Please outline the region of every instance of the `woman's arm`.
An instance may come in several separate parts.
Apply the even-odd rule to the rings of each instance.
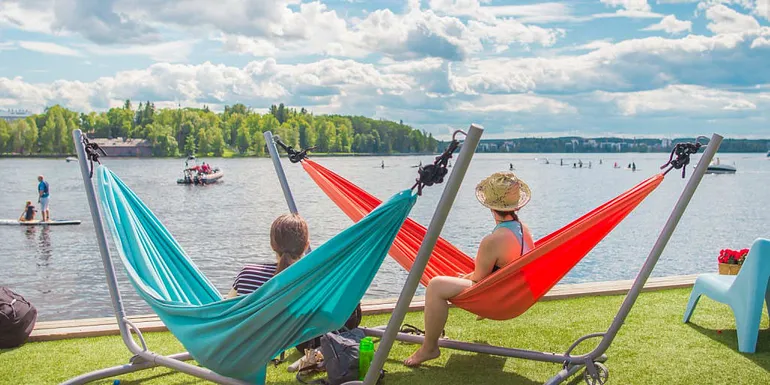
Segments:
[[[230,292],[227,294],[226,298],[232,298],[237,296],[238,294],[235,288],[231,288]]]
[[[477,282],[489,275],[493,269],[497,259],[495,253],[495,242],[492,234],[481,240],[481,242],[475,260],[475,269],[469,278],[472,282]]]

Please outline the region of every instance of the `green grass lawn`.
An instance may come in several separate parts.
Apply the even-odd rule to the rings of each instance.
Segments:
[[[756,354],[738,354],[734,320],[728,307],[703,297],[693,317],[693,324],[686,325],[680,322],[690,290],[678,289],[643,294],[607,353],[611,384],[770,384],[770,334],[766,312],[763,319]],[[544,351],[562,352],[577,338],[587,333],[605,331],[623,300],[622,295],[542,302],[517,319],[505,322],[475,321],[475,316],[453,308],[446,331],[449,338]],[[385,384],[417,385],[422,384],[539,384],[555,374],[559,365],[448,350],[444,350],[441,357],[418,369],[405,368],[401,363],[417,346],[396,342],[386,365]],[[48,342],[30,343],[18,349],[0,351],[0,384],[53,384],[80,374],[101,368],[126,363],[130,355],[117,336]],[[123,384],[202,384],[207,382],[190,376],[158,368],[119,377]],[[150,333],[146,335],[150,348],[165,354],[180,352],[181,346],[170,333]],[[297,384],[292,374],[286,372],[286,364],[268,370],[268,384]],[[372,326],[386,324],[388,315],[365,317],[363,325]],[[419,326],[423,325],[421,313],[409,313],[406,322]],[[575,375],[569,383],[581,385],[583,378]],[[100,384],[111,384],[112,380],[103,380]],[[291,359],[299,358],[298,354],[293,352]],[[585,350],[594,346],[588,341]]]

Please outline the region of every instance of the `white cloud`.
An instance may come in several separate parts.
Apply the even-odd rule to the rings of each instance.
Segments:
[[[707,9],[705,16],[710,22],[707,27],[711,31],[716,34],[737,33],[755,31],[760,29],[760,24],[751,16],[744,14],[738,12],[721,4],[717,4]]]
[[[51,27],[55,19],[54,15],[50,8],[47,0],[29,0],[25,2],[16,2],[12,0],[3,0],[0,4],[0,25],[32,32],[49,33],[54,33]]]
[[[768,47],[770,48],[770,39],[768,38],[762,37],[758,37],[752,42],[751,47],[752,49]]]
[[[642,30],[649,31],[664,31],[670,34],[678,34],[687,31],[691,31],[692,27],[692,22],[688,21],[678,20],[675,15],[669,15],[664,17],[660,22],[649,26]]]
[[[614,7],[621,7],[627,10],[631,11],[650,12],[651,8],[647,1],[648,0],[601,0],[601,3]]]
[[[686,112],[691,113],[699,113],[712,115],[717,114],[758,109],[757,103],[761,103],[764,96],[770,95],[770,93],[761,94],[742,93],[689,85],[670,85],[664,88],[647,91],[624,93],[611,93],[599,91],[595,94],[598,100],[605,102],[611,102],[615,104],[620,114],[626,116],[634,116],[646,114],[655,114],[664,113],[677,114]]]
[[[755,7],[753,11],[754,14],[767,20],[770,20],[770,0],[755,0]]]
[[[216,33],[209,38],[212,40],[222,42],[222,48],[226,51],[250,55],[258,57],[273,57],[279,52],[278,48],[268,40],[259,38],[252,38],[240,35],[229,35],[221,33]]]
[[[48,42],[32,41],[19,41],[18,44],[21,48],[28,50],[47,54],[67,56],[81,56],[80,52],[71,48],[67,47],[57,44]]]
[[[9,42],[0,42],[0,51],[8,50],[12,50],[16,49],[16,44],[13,42],[7,41]]]
[[[104,56],[146,56],[156,61],[163,62],[185,62],[190,54],[197,41],[191,40],[174,41],[139,45],[111,45],[109,46],[90,44],[81,47],[93,55]]]
[[[512,18],[499,18],[490,12],[476,20],[469,21],[420,9],[419,2],[413,2],[404,13],[395,13],[388,9],[382,9],[367,13],[365,17],[347,19],[320,1],[304,2],[293,0],[280,0],[273,2],[242,0],[222,0],[215,7],[207,0],[189,0],[182,2],[170,2],[163,0],[34,0],[22,8],[21,0],[4,0],[3,7],[11,10],[11,15],[47,10],[46,19],[37,20],[41,30],[76,33],[100,45],[114,44],[143,45],[160,43],[162,32],[177,30],[196,35],[211,36],[213,40],[222,42],[225,50],[258,56],[319,54],[333,56],[362,57],[374,52],[386,54],[404,59],[432,56],[458,60],[487,49],[500,51],[514,44],[550,46],[562,35],[564,31],[525,24]],[[533,14],[537,8],[530,7],[518,11]]]
[[[734,68],[742,68],[747,82],[764,83],[770,79],[770,73],[763,69],[769,58],[767,53],[752,49],[751,45],[755,38],[761,35],[770,37],[770,29],[762,29],[751,33],[739,34],[735,33],[710,36],[691,35],[680,39],[670,39],[658,37],[625,40],[617,43],[595,42],[595,49],[585,54],[572,56],[563,55],[526,58],[473,59],[452,72],[449,81],[454,92],[467,93],[520,93],[534,91],[541,93],[574,93],[594,90],[621,91],[655,88],[679,82],[706,85],[735,83]]]
[[[552,114],[577,113],[577,109],[569,104],[554,99],[528,94],[517,94],[513,95],[483,95],[471,101],[461,102],[457,104],[455,108],[460,111],[471,112],[489,113],[494,112],[510,113],[529,112],[538,111],[544,113]]]
[[[258,105],[265,105],[281,100],[308,105],[308,94],[318,101],[328,101],[341,95],[355,98],[360,93],[371,93],[378,89],[389,91],[409,91],[416,84],[414,79],[404,74],[380,72],[374,65],[347,60],[328,59],[313,63],[292,65],[278,64],[273,58],[261,61],[254,61],[242,68],[206,63],[194,65],[159,63],[142,70],[121,71],[110,77],[104,77],[91,82],[58,81],[47,84],[30,84],[19,77],[12,79],[0,78],[0,97],[18,100],[20,105],[38,109],[54,103],[61,103],[80,110],[109,108],[111,100],[135,99],[139,100],[174,101],[215,105],[243,101]]]

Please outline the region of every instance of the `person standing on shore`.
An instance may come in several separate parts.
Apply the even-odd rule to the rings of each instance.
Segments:
[[[44,181],[43,175],[39,175],[38,177],[39,185],[38,183],[39,202],[41,205],[40,212],[42,217],[42,221],[46,222],[50,220],[49,207],[49,186],[48,182]]]

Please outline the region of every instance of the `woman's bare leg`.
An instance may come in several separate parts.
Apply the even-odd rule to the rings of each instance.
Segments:
[[[417,366],[423,362],[439,357],[440,353],[438,341],[447,321],[449,306],[448,300],[472,285],[472,281],[460,278],[443,276],[439,276],[432,279],[427,287],[424,313],[425,321],[425,338],[421,347],[411,356],[404,361],[404,364],[408,366]]]

